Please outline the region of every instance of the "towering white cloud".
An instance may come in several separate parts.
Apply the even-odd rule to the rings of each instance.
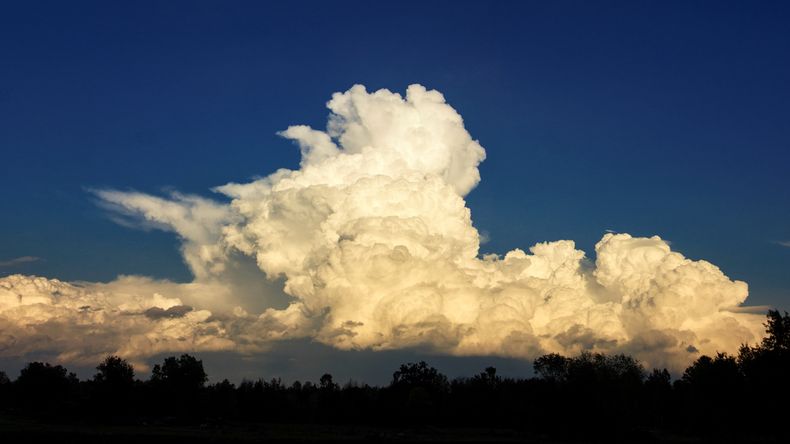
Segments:
[[[480,238],[463,197],[480,182],[478,164],[486,158],[483,148],[466,131],[461,117],[439,93],[412,84],[404,97],[386,90],[369,93],[360,85],[334,95],[327,105],[331,112],[326,131],[293,125],[279,134],[298,143],[303,155],[299,170],[283,170],[251,183],[223,185],[214,190],[232,199],[229,204],[175,194],[166,199],[132,192],[97,191],[100,200],[120,213],[175,232],[183,239],[183,256],[196,277],[192,284],[173,284],[134,278],[89,287],[66,291],[27,283],[31,278],[17,277],[0,280],[0,317],[10,325],[36,312],[30,327],[50,323],[60,309],[67,325],[101,326],[108,333],[104,349],[140,356],[152,353],[145,346],[123,344],[111,333],[142,330],[158,349],[180,349],[169,338],[176,332],[183,343],[198,349],[263,350],[270,341],[307,336],[342,349],[383,349],[420,346],[458,355],[485,354],[530,357],[546,352],[574,353],[585,350],[630,352],[654,365],[683,366],[701,353],[736,349],[740,343],[757,341],[762,332],[762,316],[735,310],[748,296],[746,283],[730,280],[714,264],[686,259],[658,237],[643,238],[607,233],[597,245],[594,264],[569,240],[539,243],[526,252],[516,249],[502,256],[478,257]],[[35,349],[37,330],[11,339],[1,337],[3,354]],[[276,306],[272,283],[262,287],[263,276],[282,280],[290,305]],[[82,317],[78,303],[115,315]],[[253,258],[261,274],[240,273],[246,258]],[[125,323],[115,321],[130,312],[120,305],[133,303],[138,316]],[[166,307],[153,296],[179,299]],[[66,353],[79,353],[79,348],[57,343]]]

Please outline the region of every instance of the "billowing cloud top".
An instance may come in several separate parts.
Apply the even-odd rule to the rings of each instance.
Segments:
[[[659,237],[635,238],[627,234],[607,233],[596,246],[594,264],[569,240],[539,243],[526,252],[516,248],[503,256],[478,256],[480,238],[463,197],[480,182],[478,167],[486,152],[465,130],[462,118],[438,93],[413,84],[403,96],[384,89],[369,94],[360,84],[343,93],[335,93],[327,105],[331,112],[326,131],[293,125],[279,134],[298,143],[303,156],[298,170],[283,169],[253,183],[231,183],[214,189],[230,198],[230,204],[176,193],[166,198],[104,189],[96,192],[102,203],[122,217],[176,232],[183,241],[182,252],[196,279],[189,285],[126,276],[107,284],[71,284],[41,278],[13,276],[0,281],[0,353],[18,355],[41,349],[61,349],[61,360],[91,358],[110,351],[138,359],[165,350],[234,350],[245,353],[264,350],[273,341],[306,336],[341,349],[386,349],[417,346],[457,355],[490,354],[530,358],[545,352],[577,353],[582,350],[629,352],[651,364],[679,368],[702,353],[736,349],[740,343],[757,341],[762,333],[761,316],[735,309],[748,297],[747,284],[729,279],[714,264],[684,258]],[[90,329],[97,339],[87,345],[52,338],[53,327],[74,335]],[[283,295],[271,282],[284,282]]]

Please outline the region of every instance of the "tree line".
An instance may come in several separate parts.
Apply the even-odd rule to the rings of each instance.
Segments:
[[[640,362],[629,356],[585,352],[572,358],[550,353],[534,360],[535,376],[528,378],[501,377],[493,366],[476,375],[451,380],[425,362],[402,364],[393,374],[390,384],[382,387],[350,382],[340,386],[330,374],[324,374],[317,383],[297,381],[287,386],[279,379],[245,380],[237,385],[226,380],[210,384],[201,361],[190,354],[167,358],[153,367],[151,378],[144,382],[136,378],[133,366],[119,356],[109,356],[100,363],[92,380],[80,380],[61,365],[37,362],[28,363],[13,382],[0,371],[0,411],[7,415],[67,423],[180,424],[189,423],[222,424],[258,423],[400,425],[455,427],[498,427],[520,429],[556,436],[611,436],[612,432],[664,431],[683,434],[721,434],[728,437],[740,436],[788,437],[785,425],[790,397],[790,315],[771,310],[767,316],[765,338],[757,345],[743,345],[736,355],[701,356],[688,367],[679,379],[674,380],[666,369],[645,370]]]

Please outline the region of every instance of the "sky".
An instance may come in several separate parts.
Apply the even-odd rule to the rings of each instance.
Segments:
[[[226,203],[235,197],[210,191],[226,183],[251,183],[282,168],[300,170],[300,147],[276,133],[298,124],[325,129],[331,95],[361,83],[371,92],[384,88],[404,96],[412,83],[437,91],[461,117],[468,135],[485,149],[485,158],[468,160],[482,180],[470,191],[442,176],[462,196],[480,240],[479,255],[528,248],[539,242],[569,239],[594,262],[596,244],[608,231],[646,238],[657,235],[686,258],[714,263],[729,279],[748,282],[748,305],[790,309],[790,174],[790,99],[790,30],[790,7],[784,2],[361,2],[193,2],[30,2],[4,3],[0,17],[0,229],[0,277],[18,274],[72,282],[113,283],[119,275],[134,275],[187,284],[197,279],[184,246],[197,241],[167,223],[139,224],[151,215],[128,200],[134,191],[149,196],[193,195]],[[282,372],[285,377],[302,373],[276,367],[285,359],[317,359],[306,367],[333,366],[346,353],[365,355],[372,364],[346,377],[376,379],[372,369],[404,351],[376,352],[369,342],[353,343],[360,351],[350,353],[323,333],[266,351],[244,354],[234,369],[216,367],[219,375]],[[432,352],[450,375],[469,368],[446,354],[496,355],[496,345],[472,352],[444,349],[432,342]],[[2,356],[0,360],[23,359],[50,347],[44,346]],[[528,352],[512,352],[508,366],[519,370]],[[229,353],[218,344],[205,353]],[[322,359],[304,349],[324,349]],[[282,287],[282,279],[259,287]],[[397,349],[425,346],[410,342]]]

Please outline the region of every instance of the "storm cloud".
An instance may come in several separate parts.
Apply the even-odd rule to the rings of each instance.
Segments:
[[[17,355],[40,348],[59,349],[61,360],[84,359],[108,352],[140,359],[163,351],[222,350],[244,353],[264,352],[273,341],[306,338],[343,350],[390,350],[416,346],[456,356],[484,355],[529,358],[548,352],[572,354],[583,350],[632,353],[649,364],[680,368],[703,353],[736,350],[741,343],[758,341],[762,333],[762,316],[742,309],[749,292],[746,283],[729,278],[711,262],[686,258],[658,236],[643,237],[606,232],[596,246],[593,261],[570,240],[541,242],[525,250],[516,248],[501,255],[479,255],[480,237],[464,198],[481,180],[478,166],[487,157],[484,149],[465,129],[463,120],[439,92],[412,84],[403,95],[385,90],[370,92],[358,84],[345,92],[334,94],[327,105],[331,113],[324,131],[297,124],[278,133],[300,146],[301,160],[298,170],[281,169],[253,182],[227,184],[214,188],[225,200],[178,194],[159,196],[116,190],[95,190],[101,204],[122,221],[175,232],[182,241],[182,253],[195,278],[187,285],[127,275],[109,283],[71,283],[19,275],[0,279],[0,355]],[[91,342],[68,341],[68,335],[81,335],[93,331]],[[131,310],[146,316],[126,316]]]

